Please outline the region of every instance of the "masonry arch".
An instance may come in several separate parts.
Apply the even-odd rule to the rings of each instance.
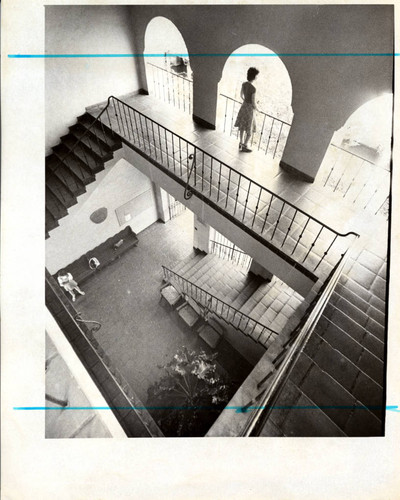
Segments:
[[[148,86],[149,94],[181,110],[190,114],[192,113],[193,95],[193,82],[192,73],[188,51],[186,44],[180,32],[173,22],[162,16],[157,16],[148,23],[145,33],[145,46],[144,50],[146,74]]]
[[[392,129],[393,93],[385,93],[364,103],[350,115],[342,127],[334,133],[316,180],[332,191],[337,193],[352,204],[374,213],[387,215],[390,184]]]
[[[246,80],[247,69],[252,66],[256,67],[260,72],[255,84],[257,91],[257,99],[259,107],[263,112],[256,117],[257,131],[253,138],[253,147],[262,150],[267,154],[280,158],[283,152],[293,117],[292,102],[292,83],[286,66],[276,53],[261,44],[246,44],[233,51],[225,62],[218,88],[218,94],[216,124],[217,129],[231,135],[237,135],[237,130],[234,126],[234,121],[241,104],[240,91],[242,82]]]

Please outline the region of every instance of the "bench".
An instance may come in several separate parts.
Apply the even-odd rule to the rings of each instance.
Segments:
[[[69,265],[62,268],[67,270],[79,284],[83,283],[95,273],[108,265],[118,258],[129,249],[136,246],[139,241],[136,234],[132,230],[130,226],[128,226],[121,231],[93,249],[87,252]],[[89,266],[89,260],[95,258],[101,263],[97,268]],[[56,279],[59,271],[58,272],[53,275]]]

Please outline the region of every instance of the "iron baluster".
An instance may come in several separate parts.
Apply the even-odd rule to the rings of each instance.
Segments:
[[[173,162],[174,174],[175,174],[176,165],[175,154],[174,137],[174,134],[171,134],[172,138],[172,158]]]
[[[136,111],[133,112],[133,113],[135,124],[136,129],[136,133],[138,141],[139,147],[141,147],[141,143],[140,138],[139,128],[136,115],[137,115]]]
[[[202,153],[202,187],[201,189],[203,193],[204,190],[204,162],[205,164],[204,157],[204,150]]]
[[[299,243],[310,220],[310,218],[308,218],[306,223],[303,228],[295,245],[295,246],[292,251],[291,256],[294,253]]]
[[[157,156],[157,149],[155,136],[154,129],[154,123],[155,122],[151,121],[152,133],[152,139],[154,144],[154,148],[156,160],[158,159]]]
[[[210,173],[210,186],[209,195],[211,199],[212,186],[212,182],[213,168],[213,159],[211,156]]]
[[[258,146],[258,150],[260,150],[260,147],[262,138],[264,131],[266,116],[267,115],[263,113],[264,115],[263,122],[261,130],[259,142]]]
[[[272,122],[270,129],[268,140],[265,152],[266,155],[268,153],[269,145],[271,137],[274,124],[275,120],[273,117]]]
[[[221,173],[222,165],[220,161],[219,175],[218,184],[217,198],[217,202],[219,202],[220,189],[221,183]]]
[[[181,139],[179,136],[179,150],[180,166],[180,174],[181,178],[183,176],[182,171],[182,156],[181,151],[182,153],[181,143]]]
[[[135,143],[135,128],[132,121],[131,113],[131,109],[128,106],[128,113],[130,125],[131,126],[132,136],[133,143]]]
[[[272,200],[274,196],[271,193],[271,195],[268,208],[267,211],[262,228],[261,233],[261,235],[264,231],[267,220],[269,213],[272,202]]]
[[[242,220],[242,223],[244,220],[246,211],[249,197],[251,186],[251,182],[249,182],[249,186],[246,197],[244,208]]]
[[[283,122],[281,122],[280,130],[278,135],[278,139],[277,139],[275,148],[273,156],[274,159],[275,157],[275,156],[278,146],[280,139],[281,134],[283,125]]]
[[[252,227],[253,229],[254,224],[258,209],[261,196],[262,192],[262,187],[260,187],[260,190],[257,202],[255,209],[254,215],[251,228]]]
[[[167,132],[165,128],[164,129],[164,135],[166,151],[167,162],[167,166],[169,170],[169,156],[168,147]]]
[[[273,239],[277,228],[279,224],[280,220],[285,204],[286,203],[282,202],[282,206],[277,220],[275,226],[274,230],[271,237],[271,241]]]
[[[282,248],[288,236],[292,226],[297,214],[298,210],[296,208],[294,215],[288,228],[287,232],[281,245],[281,249]]]
[[[161,139],[160,126],[161,125],[157,124],[158,128],[159,147],[160,147],[161,162],[163,162],[163,155]]]
[[[223,131],[225,134],[226,128],[227,114],[228,100],[226,97],[225,106],[225,112],[224,123],[224,127]]]
[[[321,263],[325,258],[328,253],[338,237],[337,233],[334,237],[334,238],[328,248],[324,253],[323,256],[315,267],[314,269],[314,273],[315,272]]]
[[[228,181],[227,190],[226,199],[225,210],[227,207],[229,198],[230,186],[231,174],[232,170],[230,168],[229,171]]]
[[[324,228],[323,226],[322,226],[319,231],[315,239],[312,244],[311,244],[309,249],[306,255],[303,260],[303,264],[305,262],[308,257],[308,256],[312,250],[321,233]]]

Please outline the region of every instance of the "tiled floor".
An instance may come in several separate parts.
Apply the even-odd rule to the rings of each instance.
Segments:
[[[160,299],[160,288],[162,284],[162,264],[169,266],[193,253],[193,214],[188,210],[168,223],[156,222],[138,235],[139,239],[138,246],[125,254],[117,261],[100,272],[84,285],[86,296],[77,298],[76,309],[81,312],[83,318],[99,321],[103,326],[95,335],[99,343],[142,401],[146,404],[148,387],[160,377],[162,373],[158,366],[167,363],[181,346],[185,346],[190,349],[211,351],[207,344],[192,330],[184,325],[175,311],[171,311]],[[252,367],[224,341],[218,347],[220,371],[227,374],[239,385]]]

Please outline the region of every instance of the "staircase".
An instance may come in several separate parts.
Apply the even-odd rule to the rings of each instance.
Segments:
[[[53,153],[46,157],[46,201],[45,220],[46,238],[50,237],[49,232],[57,227],[60,219],[68,214],[68,208],[77,203],[77,197],[86,192],[85,186],[95,181],[96,174],[104,169],[105,163],[112,159],[114,151],[123,146],[117,135],[103,123],[96,121],[90,114],[86,113],[77,119],[77,123],[69,128],[69,133],[62,137],[59,144],[53,148]]]
[[[317,409],[274,409],[261,432],[262,436],[376,436],[383,435],[384,411],[385,307],[384,297],[386,278],[386,265],[383,260],[374,256],[374,271],[370,270],[371,285],[367,288],[362,287],[356,280],[363,281],[359,274],[358,264],[354,261],[350,272],[340,278],[332,297],[293,370],[275,406],[318,407]]]
[[[275,277],[269,282],[251,273],[247,273],[240,267],[212,254],[205,255],[201,253],[193,257],[189,257],[173,267],[168,279],[178,288],[225,321],[267,348],[272,344],[298,306],[302,303],[303,298],[280,280]]]

